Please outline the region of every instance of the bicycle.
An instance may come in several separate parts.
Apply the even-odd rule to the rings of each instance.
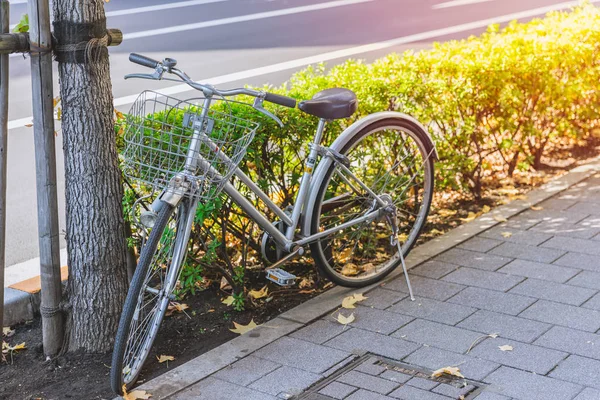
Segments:
[[[357,121],[349,127],[328,147],[320,144],[327,121],[351,117],[357,109],[357,96],[350,90],[338,88],[321,91],[310,100],[300,102],[285,96],[246,88],[219,90],[210,85],[198,83],[176,67],[177,61],[167,58],[160,62],[133,52],[128,59],[134,63],[153,69],[153,74],[129,74],[125,78],[164,79],[182,81],[203,94],[191,100],[180,100],[147,90],[139,96],[127,117],[124,158],[126,175],[160,192],[149,209],[140,215],[139,221],[149,233],[144,242],[122,313],[114,347],[111,371],[111,386],[118,395],[134,384],[148,355],[174,291],[186,251],[197,204],[214,198],[222,191],[264,230],[261,250],[264,258],[272,264],[266,269],[267,279],[281,285],[293,284],[295,276],[280,268],[285,262],[302,255],[309,249],[316,265],[335,284],[352,287],[362,287],[381,280],[398,266],[402,265],[410,295],[414,299],[404,260],[420,234],[428,214],[434,187],[434,162],[437,158],[435,146],[426,129],[410,116],[395,112],[374,113]],[[295,202],[290,211],[280,209],[238,166],[258,127],[256,123],[234,116],[229,105],[238,94],[255,98],[252,104],[244,104],[283,125],[280,119],[263,107],[264,101],[291,108],[297,107],[307,114],[319,118],[317,130],[308,151]],[[234,178],[240,181],[260,199],[278,219],[272,222],[231,184]],[[214,106],[218,100],[226,105],[217,111]],[[165,78],[163,74],[171,74],[177,78]],[[174,117],[183,114],[182,121]]]

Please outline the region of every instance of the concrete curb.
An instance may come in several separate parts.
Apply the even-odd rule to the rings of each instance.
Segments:
[[[157,399],[163,399],[179,392],[277,339],[303,327],[309,323],[338,308],[343,298],[358,290],[338,286],[286,312],[253,330],[218,347],[140,386],[139,390],[145,390]],[[581,182],[600,170],[600,157],[587,164],[580,166],[528,193],[525,200],[515,200],[505,205],[500,206],[485,214],[459,227],[412,250],[407,260],[407,268],[412,268],[501,223],[493,218],[499,216],[508,219],[553,196]],[[402,270],[399,268],[383,281],[360,290],[365,293],[402,275]]]

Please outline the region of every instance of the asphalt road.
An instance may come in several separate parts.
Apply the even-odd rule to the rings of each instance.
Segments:
[[[255,0],[113,0],[106,4],[108,27],[121,29],[125,35],[123,45],[110,49],[113,89],[116,105],[126,111],[133,95],[144,89],[165,88],[177,85],[171,82],[125,81],[122,75],[144,69],[127,61],[128,52],[138,52],[157,58],[171,57],[179,60],[179,66],[195,79],[225,87],[246,85],[281,84],[296,70],[307,64],[325,60],[331,65],[349,57],[371,60],[394,51],[425,48],[433,41],[464,37],[484,31],[482,21],[510,14],[523,20],[546,12],[540,8],[552,6],[560,9],[564,2],[553,0]],[[10,60],[10,126],[8,150],[8,175],[6,263],[9,266],[38,256],[38,249],[33,130],[24,126],[31,115],[31,91],[28,59],[13,54]],[[64,230],[64,186],[60,130],[57,137],[57,153],[61,230]],[[16,23],[27,8],[23,0],[17,0],[11,5],[12,23]],[[171,90],[183,97],[192,94],[182,89]]]

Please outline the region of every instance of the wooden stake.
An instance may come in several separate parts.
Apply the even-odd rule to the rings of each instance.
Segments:
[[[49,4],[48,0],[29,0],[28,5],[30,28],[32,90],[34,125],[34,139],[35,147],[39,242],[40,254],[41,298],[40,310],[42,318],[43,348],[46,357],[53,357],[60,351],[63,340],[63,317],[60,309],[61,295],[59,232],[57,195],[53,93],[52,64],[52,37],[50,27]]]
[[[4,309],[4,285],[5,263],[5,247],[6,207],[7,167],[7,149],[8,119],[9,59],[8,53],[0,56],[0,327],[3,327]],[[9,26],[9,1],[2,0],[0,6],[0,33],[4,33],[8,32]]]

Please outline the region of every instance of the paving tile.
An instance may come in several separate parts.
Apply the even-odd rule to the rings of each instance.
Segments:
[[[549,249],[536,246],[522,245],[514,243],[505,243],[491,250],[490,253],[499,255],[510,256],[514,258],[538,262],[550,263],[554,261],[564,254],[564,250]]]
[[[456,324],[475,312],[475,308],[443,302],[435,300],[417,297],[415,301],[411,301],[409,298],[405,299],[388,309],[388,311],[412,316],[452,325]]]
[[[598,390],[590,388],[586,388],[573,400],[596,400],[600,399],[600,390]]]
[[[597,203],[581,201],[576,203],[569,208],[568,207],[568,211],[595,215],[600,215],[600,208]]]
[[[515,243],[521,245],[527,245],[536,246],[550,239],[554,235],[544,233],[521,230],[502,226],[495,226],[481,233],[479,236],[484,238],[501,240],[501,241]],[[506,237],[501,234],[508,231],[511,235]]]
[[[541,247],[581,253],[585,254],[596,255],[600,255],[600,246],[598,246],[596,241],[586,239],[582,239],[565,237],[553,237],[553,238],[542,244]]]
[[[378,363],[379,359],[376,357],[370,357],[369,359],[363,362],[357,367],[353,370],[376,376],[387,370],[386,368]]]
[[[469,384],[467,386],[459,388],[449,384],[441,384],[431,390],[434,392],[448,397],[452,399],[459,399],[463,395],[463,399],[466,394],[474,390],[474,386]]]
[[[289,336],[306,341],[312,342],[317,344],[321,344],[340,334],[344,331],[344,327],[338,323],[327,320],[318,320],[297,331],[291,333]]]
[[[563,284],[530,278],[510,290],[509,293],[519,294],[537,298],[573,305],[580,305],[596,293],[596,290],[586,289],[565,284]]]
[[[400,383],[404,383],[408,381],[411,377],[410,375],[405,374],[392,370],[385,370],[380,376],[381,378],[389,380],[395,382]]]
[[[520,313],[536,301],[536,299],[519,295],[495,291],[481,288],[469,287],[447,301],[477,308],[506,314],[515,315]]]
[[[555,326],[535,341],[534,344],[563,351],[574,354],[596,359],[600,359],[600,335],[558,326]]]
[[[577,200],[573,199],[563,199],[555,197],[544,201],[538,205],[547,210],[565,210],[577,203]]]
[[[396,360],[400,360],[420,347],[419,345],[408,341],[356,328],[351,328],[342,334],[325,343],[324,345],[354,353],[369,352],[379,355],[385,356]]]
[[[493,339],[490,338],[483,341],[473,348],[470,353],[471,355],[489,360],[504,365],[509,366],[543,375],[547,374],[550,371],[561,361],[569,355],[563,352],[520,342],[501,338]],[[513,351],[501,351],[498,346],[509,345],[513,347]]]
[[[437,300],[443,301],[453,296],[465,288],[465,286],[418,276],[411,276],[410,278],[413,291],[416,295]],[[404,276],[399,276],[399,277],[387,283],[383,287],[389,290],[394,290],[406,293],[408,292]]]
[[[352,394],[344,400],[390,400],[390,398],[384,395],[383,395],[365,390],[364,389],[360,389]]]
[[[581,271],[577,269],[530,261],[520,260],[515,260],[498,270],[498,272],[514,275],[562,283],[567,281]]]
[[[476,269],[464,267],[461,267],[460,269],[449,274],[442,278],[445,281],[456,283],[469,286],[473,286],[496,290],[505,291],[513,287],[526,278],[518,276],[512,276],[500,273],[489,271],[484,271]]]
[[[588,271],[584,271],[568,281],[568,284],[578,286],[594,289],[600,290],[600,273]]]
[[[341,400],[345,398],[353,392],[359,389],[355,387],[338,382],[332,382],[319,391],[319,393],[332,398],[336,399]]]
[[[421,389],[406,385],[405,384],[388,395],[391,397],[404,400],[449,400],[448,397],[438,394]]]
[[[573,223],[577,223],[589,216],[589,214],[566,210],[567,211],[555,210],[542,210],[538,211],[532,210],[527,210],[520,214],[519,217],[526,220],[532,220],[537,219],[543,221],[564,222]]]
[[[349,353],[297,339],[288,337],[283,337],[253,353],[255,356],[285,365],[301,369],[315,373],[320,373],[326,370],[348,357]]]
[[[437,256],[435,260],[458,265],[465,266],[490,271],[494,271],[511,261],[511,258],[491,255],[487,253],[481,253],[457,248],[453,248]]]
[[[208,377],[198,383],[170,398],[177,400],[186,400],[190,399],[201,400],[229,400],[233,399],[256,400],[276,400],[276,397],[270,395],[265,393],[217,379],[212,377]]]
[[[488,390],[486,390],[479,394],[476,398],[476,400],[511,400],[511,398],[492,392]]]
[[[585,303],[582,306],[582,307],[596,310],[600,310],[600,293],[597,294]]]
[[[291,395],[297,395],[301,393],[307,388],[322,378],[322,375],[311,373],[300,369],[284,366],[268,374],[251,384],[249,388],[280,397],[282,397],[278,395],[283,394],[287,397]]]
[[[434,279],[438,279],[447,274],[457,269],[457,265],[434,260],[430,260],[410,270],[411,274],[422,276]]]
[[[376,288],[366,294],[367,299],[361,302],[362,306],[373,307],[379,309],[383,309],[387,308],[391,305],[396,303],[409,296],[407,294],[381,288]]]
[[[356,371],[350,371],[336,378],[336,381],[381,394],[387,394],[396,388],[401,384]]]
[[[437,382],[419,377],[413,377],[405,384],[415,387],[426,390],[430,390],[437,386],[440,382]]]
[[[544,221],[530,228],[530,231],[545,233],[557,236],[563,236],[586,239],[589,239],[600,233],[600,227],[593,227],[580,224],[573,224],[562,221],[560,222]]]
[[[505,228],[512,228],[522,230],[527,230],[541,222],[543,220],[537,215],[530,215],[522,213],[510,218],[509,220],[498,225],[497,226]]]
[[[405,362],[432,370],[436,370],[442,366],[460,365],[461,372],[466,378],[479,381],[500,366],[493,362],[458,353],[431,347],[423,347],[405,358]]]
[[[276,363],[249,355],[246,357],[217,372],[213,376],[219,379],[240,385],[246,386],[265,375],[280,367],[280,364]]]
[[[407,340],[432,346],[448,350],[460,352],[465,352],[471,345],[482,334],[471,331],[446,325],[424,320],[415,320],[399,330],[392,335],[393,337],[406,339]]]
[[[595,332],[600,328],[600,312],[596,311],[544,300],[540,300],[523,312],[518,316],[540,321],[586,331]]]
[[[486,382],[494,384],[494,389],[501,392],[501,394],[521,400],[570,400],[581,391],[582,387],[577,385],[515,369],[508,367],[502,366],[486,378]]]
[[[600,368],[600,360],[594,360],[576,355],[572,355],[558,365],[559,366],[550,373],[551,377],[599,389],[600,387],[600,380],[598,379]]]
[[[499,245],[503,243],[501,240],[496,240],[496,237],[492,238],[483,237],[479,236],[476,236],[460,244],[458,247],[464,249],[484,253]]]
[[[486,334],[497,333],[502,338],[512,339],[528,343],[532,342],[549,329],[551,325],[539,322],[484,310],[480,310],[457,325],[459,327],[480,332]]]
[[[355,321],[351,323],[351,326],[387,335],[395,331],[413,320],[414,318],[404,315],[368,307],[359,306],[354,310],[352,310],[355,316]],[[344,315],[347,315],[351,311],[345,310]]]
[[[587,270],[595,272],[600,272],[600,258],[597,256],[578,253],[568,252],[563,256],[553,262],[553,264]]]

